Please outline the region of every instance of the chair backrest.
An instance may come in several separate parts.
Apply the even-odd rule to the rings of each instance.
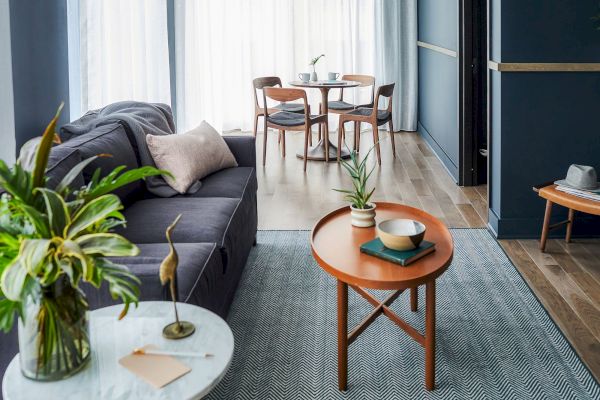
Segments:
[[[277,101],[282,102],[294,101],[295,100],[302,99],[304,104],[304,115],[308,118],[308,108],[306,92],[302,89],[290,88],[263,87],[263,105],[265,113],[265,117],[268,117],[267,98]]]
[[[393,95],[395,83],[390,83],[392,84],[383,85],[378,88],[373,108],[375,112],[378,108],[380,97],[384,97],[389,99],[388,102],[387,111],[391,112],[392,108]]]
[[[375,77],[368,75],[349,74],[347,75],[343,75],[341,79],[347,81],[354,81],[360,83],[359,87],[366,87],[371,86],[371,92],[370,101],[369,105],[372,105],[374,101],[375,89]],[[343,87],[340,92],[340,96],[339,101],[343,100]]]
[[[267,87],[275,87],[277,86],[281,88],[282,84],[280,77],[259,77],[254,79],[253,80],[253,92],[256,106],[259,107],[258,99],[257,94],[257,90],[261,90]]]

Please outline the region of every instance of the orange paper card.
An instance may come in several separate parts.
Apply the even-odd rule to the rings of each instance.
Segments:
[[[147,354],[139,355],[130,354],[120,359],[119,363],[133,373],[157,389],[161,388],[191,371],[190,368],[173,357],[162,355],[151,355]],[[142,349],[153,350],[158,350],[156,346],[152,345],[147,345]]]

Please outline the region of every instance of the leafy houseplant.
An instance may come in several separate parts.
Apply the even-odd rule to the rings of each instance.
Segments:
[[[101,179],[98,169],[87,185],[73,191],[70,186],[74,180],[97,156],[84,160],[71,170],[54,189],[46,187],[46,171],[50,150],[56,137],[55,129],[62,105],[36,146],[28,146],[35,151],[34,156],[22,153],[14,167],[10,168],[0,159],[0,185],[5,191],[0,200],[0,329],[7,332],[12,329],[15,316],[19,317],[19,338],[21,369],[26,377],[38,380],[58,380],[74,374],[86,365],[91,353],[88,331],[88,304],[79,284],[86,282],[97,288],[105,281],[113,298],[124,301],[124,308],[119,318],[124,317],[131,303],[137,304],[139,293],[139,280],[124,267],[113,263],[104,257],[117,256],[136,256],[140,250],[122,236],[111,232],[115,227],[124,224],[121,201],[112,191],[136,180],[165,172],[152,167],[144,167],[123,172],[124,167],[117,168]]]
[[[350,151],[350,161],[342,160],[341,163],[348,173],[352,181],[353,186],[353,190],[333,189],[344,194],[344,199],[350,203],[352,222],[352,226],[363,227],[369,227],[375,225],[375,211],[376,205],[369,201],[376,188],[367,189],[367,183],[376,166],[374,166],[368,173],[366,164],[368,156],[374,147],[372,147],[361,161],[356,150]]]
[[[325,56],[326,55],[322,54],[321,55],[312,59],[311,60],[309,64],[313,68],[313,72],[311,74],[311,81],[317,81],[318,79],[315,68],[316,64],[321,58]]]

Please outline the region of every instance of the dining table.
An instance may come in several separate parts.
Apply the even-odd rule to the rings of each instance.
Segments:
[[[328,94],[331,89],[353,88],[360,86],[360,82],[339,80],[323,80],[319,81],[294,81],[288,82],[290,86],[298,87],[319,89],[321,93],[322,98],[321,102],[322,106],[322,113],[328,116]],[[330,141],[328,130],[325,130],[324,134],[320,141],[314,146],[309,148],[307,154],[307,159],[315,161],[337,161],[337,147]],[[350,152],[345,149],[341,149],[341,158],[350,158]],[[305,154],[299,152],[296,157],[303,159]],[[326,159],[326,146],[328,150],[329,155]]]

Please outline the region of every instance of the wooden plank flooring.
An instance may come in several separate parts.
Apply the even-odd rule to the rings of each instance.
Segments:
[[[549,240],[546,254],[539,252],[537,240],[508,240],[499,242],[531,288],[596,378],[600,378],[600,240],[575,240],[571,245],[559,240]],[[487,189],[485,185],[474,187],[458,187],[438,159],[416,132],[399,132],[395,134],[397,158],[393,159],[389,135],[382,133],[382,167],[376,167],[371,182],[377,187],[373,200],[399,202],[422,209],[439,218],[450,227],[473,228],[485,227],[487,222]],[[310,229],[322,215],[345,204],[340,195],[331,188],[350,188],[350,182],[341,166],[334,162],[309,162],[306,173],[302,169],[302,161],[295,156],[303,147],[303,133],[287,133],[287,157],[281,156],[276,133],[270,132],[268,136],[267,164],[262,168],[262,134],[257,139],[259,230]],[[361,136],[361,149],[367,149],[373,144],[371,131],[364,131]],[[370,165],[375,165],[375,157],[371,155]],[[336,143],[337,137],[332,134],[332,141]]]
[[[382,165],[376,168],[370,181],[376,188],[373,200],[400,202],[425,210],[453,227],[484,227],[487,220],[486,192],[485,185],[479,191],[474,188],[461,188],[457,186],[437,158],[416,132],[399,132],[395,134],[397,158],[393,158],[389,136],[384,131],[381,145]],[[276,134],[270,130],[267,142],[267,165],[262,168],[262,134],[258,136],[257,151],[259,190],[258,200],[259,214],[259,229],[310,229],[323,214],[345,205],[341,194],[334,192],[332,188],[350,188],[351,184],[342,166],[334,162],[329,163],[309,161],[306,173],[302,171],[302,162],[295,154],[303,149],[303,134],[299,132],[287,132],[287,153],[285,159],[281,155]],[[369,149],[373,142],[371,131],[364,131],[361,136],[361,149]],[[375,156],[371,153],[369,162],[375,165]],[[332,134],[332,140],[335,144],[338,138]]]
[[[539,240],[501,240],[500,243],[535,294],[597,380],[600,380],[600,240],[584,239],[575,239],[570,245],[559,239],[552,239],[547,242],[546,254],[539,251]]]

